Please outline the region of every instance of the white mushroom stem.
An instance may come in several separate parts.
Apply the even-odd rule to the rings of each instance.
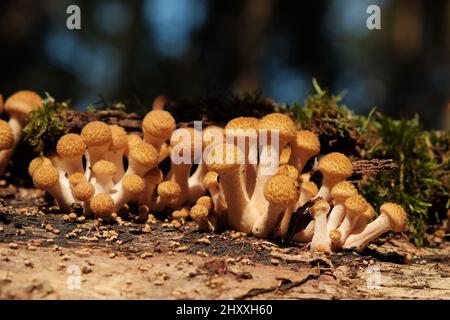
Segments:
[[[350,234],[353,228],[357,222],[359,218],[359,215],[347,209],[345,211],[346,213],[344,218],[341,224],[338,229],[341,233],[341,243],[345,243],[345,242],[347,238]]]
[[[67,175],[68,176],[78,172],[84,172],[83,164],[82,160],[82,156],[78,157],[67,157],[61,158],[60,156],[60,162],[63,169]]]
[[[115,165],[117,169],[116,175],[113,177],[113,181],[116,183],[120,181],[123,177],[125,175],[124,160],[125,149],[121,149],[121,150],[114,151],[110,150],[108,154],[107,160],[115,164]]]
[[[202,161],[197,165],[197,167],[193,174],[188,179],[188,183],[189,197],[188,202],[192,204],[193,203],[195,203],[198,198],[204,195],[206,190],[205,189],[202,182],[204,176],[208,171],[206,164]]]
[[[280,207],[269,203],[269,207],[267,211],[261,215],[256,221],[253,227],[252,232],[253,235],[260,238],[266,238],[269,234],[274,228],[280,220],[281,215],[286,209],[286,207]]]
[[[314,234],[311,241],[311,249],[324,252],[329,252],[330,250],[329,239],[327,229],[327,218],[328,210],[324,210],[318,209],[314,216]]]
[[[315,224],[314,220],[313,220],[307,225],[305,229],[298,232],[294,235],[292,239],[295,241],[300,242],[304,242],[306,243],[311,241],[312,239],[314,234]]]
[[[249,234],[252,230],[253,226],[259,215],[258,211],[252,206],[249,199],[245,188],[242,184],[242,181],[239,174],[239,169],[219,174],[227,206],[228,216],[228,221],[231,228],[238,231],[244,232]]]
[[[98,176],[93,178],[92,183],[95,186],[96,194],[104,193],[109,194],[115,187],[112,176]]]
[[[183,163],[179,164],[171,163],[171,169],[169,174],[170,180],[176,182],[180,187],[182,191],[181,196],[177,199],[177,203],[181,205],[187,202],[189,197],[189,186],[188,181],[192,164],[188,163],[188,164]]]
[[[336,203],[329,214],[327,226],[327,230],[328,234],[331,230],[337,229],[345,217],[345,213],[346,211],[344,203]]]
[[[370,220],[368,218],[363,215],[361,215],[357,220],[351,231],[351,234],[349,235],[357,234],[361,233],[367,226]]]
[[[122,182],[120,182],[120,184],[117,188],[116,186],[117,192],[112,195],[112,198],[114,202],[115,208],[115,212],[118,212],[123,206],[125,204],[131,200],[134,196],[134,195],[129,192],[126,191],[122,184]]]
[[[67,188],[63,186],[59,182],[47,190],[46,191],[57,201],[58,205],[61,210],[69,210],[72,204],[77,202],[73,196],[69,188]]]
[[[68,175],[66,175],[66,171],[62,168],[64,168],[64,164],[62,159],[58,156],[54,155],[49,157],[54,167],[57,169],[59,177],[59,181],[62,187],[70,189],[70,183],[68,177]]]
[[[321,197],[326,201],[330,201],[330,192],[334,185],[341,181],[325,176],[324,176],[322,180],[322,184],[315,198]]]
[[[391,223],[389,218],[386,214],[381,214],[373,221],[367,225],[363,231],[357,234],[352,234],[348,236],[344,243],[343,247],[348,249],[352,248],[356,248],[357,251],[361,251],[371,242],[376,239],[383,234],[391,230]]]
[[[92,146],[88,146],[87,148],[87,152],[89,156],[88,158],[89,160],[89,166],[91,167],[97,162],[104,159],[106,154],[108,153],[109,145],[110,144],[103,144],[105,145]]]

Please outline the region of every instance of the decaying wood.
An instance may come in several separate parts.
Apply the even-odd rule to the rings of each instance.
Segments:
[[[394,170],[398,168],[398,165],[391,159],[373,159],[371,160],[357,160],[352,162],[354,173],[360,175],[375,175],[381,172]]]
[[[124,128],[128,132],[141,132],[142,124],[142,119],[138,114],[134,113],[126,113],[122,111],[118,110],[102,110],[91,112],[82,112],[70,110],[65,113],[63,117],[64,123],[69,132],[80,133],[83,126],[92,121],[102,121],[109,124],[114,125],[119,125]]]

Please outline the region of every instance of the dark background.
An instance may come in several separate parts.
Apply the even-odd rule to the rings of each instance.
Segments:
[[[20,89],[33,89],[40,93],[49,92],[59,100],[71,98],[76,108],[83,109],[99,100],[99,95],[115,100],[129,101],[137,99],[149,108],[155,95],[165,94],[174,99],[182,99],[214,92],[241,93],[261,88],[264,95],[282,102],[301,102],[312,89],[311,78],[317,78],[320,85],[336,93],[347,90],[344,102],[357,113],[366,114],[375,106],[386,113],[396,117],[419,114],[426,128],[450,129],[450,1],[443,0],[423,1],[414,0],[404,1],[356,0],[302,1],[250,0],[233,1],[181,0],[115,0],[89,1],[1,0],[0,6],[0,91],[5,97]],[[71,4],[79,4],[82,14],[82,30],[72,32],[66,28],[66,8]],[[368,30],[366,26],[367,8],[371,3],[381,6],[381,30]]]

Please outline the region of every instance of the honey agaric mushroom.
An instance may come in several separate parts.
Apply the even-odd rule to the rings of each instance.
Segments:
[[[327,228],[328,232],[335,229],[339,227],[340,223],[344,220],[345,214],[345,207],[344,202],[351,196],[358,195],[358,192],[354,185],[347,181],[343,181],[336,184],[331,190],[330,195],[334,203],[334,206],[331,211],[328,218]]]
[[[219,222],[218,217],[213,214],[214,209],[214,205],[212,199],[207,196],[201,196],[197,201],[195,205],[191,208],[190,215],[192,219],[198,223],[198,227],[199,231],[206,232],[213,232],[217,231],[218,223]]]
[[[295,211],[316,195],[318,191],[317,185],[314,182],[309,181],[303,182],[300,186],[300,195],[297,203],[286,210],[286,211],[279,225],[279,227],[275,232],[275,237],[284,236],[287,232],[292,215],[294,211]]]
[[[205,175],[203,179],[203,184],[206,190],[210,193],[212,200],[214,204],[214,210],[217,212],[223,212],[226,210],[226,206],[224,197],[222,192],[220,189],[220,185],[218,180],[218,176],[217,172],[212,171],[208,171]]]
[[[310,131],[306,130],[301,130],[297,132],[295,140],[291,143],[291,156],[289,162],[292,165],[297,168],[300,173],[310,158],[320,153],[320,142],[316,134]]]
[[[12,146],[6,150],[0,151],[0,175],[4,173],[10,159],[21,139],[23,133],[23,129],[27,123],[29,114],[38,108],[42,106],[42,98],[36,93],[32,91],[25,90],[16,92],[5,101],[4,106],[5,111],[9,114],[10,118],[8,124],[12,132],[14,139]]]
[[[73,186],[73,188],[72,192],[75,199],[82,202],[83,204],[84,211],[85,215],[89,215],[91,212],[90,201],[95,194],[95,188],[90,182],[86,181],[82,181],[77,184]]]
[[[44,190],[51,194],[58,204],[61,210],[65,210],[69,209],[71,204],[75,202],[70,190],[62,186],[59,179],[59,175],[58,170],[54,167],[50,165],[44,165],[34,170],[32,178],[34,184],[36,188]]]
[[[279,221],[280,215],[290,206],[295,204],[299,198],[299,193],[296,179],[294,179],[286,175],[275,175],[270,178],[266,184],[264,191],[264,195],[269,204],[268,210],[261,215],[256,221],[252,230],[252,234],[261,238],[266,238]]]
[[[72,133],[70,133],[61,137],[58,141],[56,148],[57,154],[58,154],[65,173],[69,176],[74,173],[79,172],[84,172],[83,163],[82,159],[84,154],[86,150],[86,145],[80,135]]]
[[[259,214],[255,207],[251,205],[245,186],[242,183],[239,173],[240,166],[243,162],[243,153],[233,144],[222,143],[214,146],[207,156],[206,161],[209,170],[217,172],[220,178],[227,207],[228,217],[228,225],[235,230],[246,233],[250,233],[254,223],[259,216]]]
[[[297,181],[299,176],[299,172],[294,166],[290,165],[283,165],[278,168],[277,175],[286,175]]]
[[[367,225],[365,229],[361,233],[349,236],[345,242],[343,247],[347,249],[353,248],[357,251],[361,251],[372,241],[388,231],[401,232],[405,229],[407,221],[406,213],[400,205],[386,201],[380,208],[380,215],[373,221]]]
[[[326,155],[320,159],[318,167],[322,174],[323,175],[322,184],[316,197],[321,197],[329,202],[330,195],[330,191],[334,185],[344,180],[352,175],[353,171],[352,164],[348,157],[341,153],[337,152],[333,152]]]
[[[334,229],[329,232],[330,243],[330,247],[332,251],[336,251],[340,249],[341,245],[341,233],[338,229]]]
[[[294,140],[296,136],[296,130],[295,123],[286,115],[279,113],[271,113],[260,120],[258,125],[260,137],[267,137],[267,143],[263,143],[260,151],[261,157],[258,168],[255,188],[251,200],[252,205],[260,212],[266,212],[269,206],[268,202],[264,196],[264,188],[270,176],[270,172],[272,167],[278,168],[280,153],[286,144]],[[277,135],[278,133],[278,141],[272,141],[272,134]],[[267,132],[267,136],[263,134]]]
[[[114,186],[113,178],[114,178],[117,172],[117,169],[115,164],[109,161],[103,160],[99,160],[93,165],[92,169],[93,175],[95,182],[96,193],[110,193]]]
[[[132,150],[130,149],[138,144],[143,142],[142,138],[139,135],[135,134],[129,134],[127,137],[127,148],[125,153],[125,157],[128,157],[129,153],[129,150]]]
[[[142,177],[152,169],[158,165],[158,153],[155,148],[151,145],[147,143],[142,142],[137,144],[130,149],[129,156],[129,162],[127,170],[125,175],[135,174]]]
[[[341,242],[344,243],[347,238],[350,234],[353,228],[362,214],[367,210],[368,204],[366,200],[360,195],[353,195],[346,199],[344,203],[345,207],[345,216],[341,224],[338,229],[341,233]]]
[[[41,157],[43,156],[35,158],[30,162],[28,169],[29,176],[32,177],[35,171],[42,166],[47,165],[52,165],[52,163],[50,159],[46,157]]]
[[[112,198],[109,194],[105,194],[104,193],[96,195],[90,200],[90,206],[95,218],[100,218],[104,219],[109,218],[114,211],[115,208],[113,199]]]
[[[243,152],[245,157],[245,164],[242,165],[240,174],[246,186],[247,192],[250,198],[252,196],[255,186],[257,173],[258,145],[258,131],[259,119],[252,117],[239,117],[229,121],[225,127],[226,137],[228,143],[237,144],[239,146],[244,148]],[[236,143],[234,141],[236,138]],[[234,140],[230,141],[230,139]]]
[[[72,188],[83,182],[85,182],[87,181],[83,173],[79,172],[76,172],[69,176],[69,183]]]
[[[6,168],[9,158],[8,156],[10,152],[14,145],[14,135],[12,130],[9,124],[5,121],[0,119],[0,168]],[[4,172],[0,172],[0,176],[2,173]]]
[[[314,220],[314,233],[311,242],[310,249],[314,251],[329,252],[330,248],[329,239],[327,229],[327,215],[330,210],[330,206],[327,201],[321,199],[312,206],[310,210]]]
[[[156,188],[158,184],[162,182],[164,177],[162,171],[158,168],[156,167],[152,169],[144,176],[145,185],[145,189],[139,197],[138,203],[141,205],[145,205],[150,206],[152,202],[152,197]]]
[[[115,206],[114,208],[116,212],[120,210],[124,204],[133,199],[137,199],[140,194],[145,191],[145,181],[140,177],[136,175],[126,175],[121,180],[120,184],[121,184],[116,193],[112,195]]]
[[[177,208],[181,205],[179,200],[182,193],[182,189],[178,183],[174,181],[163,181],[158,185],[157,189],[158,197],[155,203],[155,207],[159,211],[163,210],[164,208],[169,207],[173,209]]]
[[[373,220],[375,216],[375,210],[372,205],[368,204],[368,206],[366,210],[362,213],[357,221],[354,226],[351,232],[351,235],[360,233],[361,232],[366,228],[367,224]]]
[[[142,126],[144,137],[145,142],[153,145],[159,153],[160,148],[165,141],[170,139],[173,131],[175,130],[176,126],[175,120],[170,113],[164,110],[152,110],[144,117]]]
[[[116,184],[125,174],[124,163],[123,159],[125,153],[128,148],[128,136],[126,131],[121,127],[117,125],[110,125],[111,136],[112,138],[109,148],[108,156],[106,160],[110,161],[115,164],[117,171],[114,177],[113,176],[113,180]]]
[[[87,162],[86,167],[87,179],[90,180],[91,176],[91,170],[93,165],[98,161],[104,159],[107,152],[112,141],[112,136],[111,131],[109,127],[106,123],[99,121],[90,122],[84,126],[81,132],[81,136],[87,147]]]

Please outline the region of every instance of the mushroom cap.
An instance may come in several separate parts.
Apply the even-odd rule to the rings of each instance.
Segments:
[[[84,174],[80,172],[76,172],[69,176],[69,183],[73,186],[75,186],[81,183],[86,181],[86,178]]]
[[[294,121],[287,116],[281,113],[272,113],[263,117],[259,122],[258,128],[261,130],[269,130],[267,131],[275,130],[279,130],[279,136],[280,140],[285,141],[291,141],[295,139],[296,133],[296,127]]]
[[[127,136],[127,140],[128,148],[130,149],[136,145],[143,142],[141,137],[139,135],[135,134],[130,134]]]
[[[95,188],[91,183],[87,181],[84,181],[74,186],[73,191],[73,195],[77,200],[82,201],[89,201],[95,194]]]
[[[300,189],[302,193],[306,193],[310,195],[311,197],[315,196],[318,192],[318,187],[314,182],[310,181],[306,181],[302,183],[301,184]]]
[[[302,153],[310,157],[319,154],[320,150],[320,143],[319,139],[316,134],[308,130],[299,130],[296,135],[296,139],[294,140],[293,145]]]
[[[183,209],[173,211],[172,214],[172,216],[174,219],[178,219],[185,218],[189,217],[189,210],[185,209],[187,208],[181,208]]]
[[[90,206],[96,218],[106,218],[110,216],[114,211],[114,202],[111,196],[107,194],[102,193],[102,194],[95,195],[90,201]]]
[[[332,199],[336,202],[339,203],[343,203],[348,197],[359,194],[355,186],[351,183],[347,181],[342,181],[338,183],[331,189],[331,190],[330,194]]]
[[[136,175],[128,175],[123,178],[122,184],[124,189],[131,194],[138,195],[145,191],[145,181],[140,177]]]
[[[203,178],[202,182],[204,187],[207,189],[210,189],[218,186],[218,173],[214,171],[208,171]]]
[[[52,166],[52,163],[50,159],[45,157],[36,157],[38,158],[34,158],[30,163],[28,169],[29,176],[32,177],[35,171],[42,166],[47,165]]]
[[[299,197],[299,193],[298,186],[296,180],[286,175],[277,175],[270,177],[264,188],[264,196],[269,203],[276,206],[283,207],[294,204],[298,201]]]
[[[27,90],[23,90],[15,93],[8,98],[5,102],[4,106],[7,113],[11,115],[15,114],[21,117],[27,116],[31,112],[35,110],[43,105],[41,96],[39,96],[36,92]]]
[[[147,182],[152,184],[156,185],[162,182],[164,177],[163,174],[163,173],[159,168],[155,167],[156,168],[151,169],[145,176]]]
[[[365,221],[370,221],[374,219],[375,215],[375,210],[372,205],[371,206],[368,202],[368,206],[367,208],[362,214],[362,216],[367,220]]]
[[[117,166],[112,162],[104,160],[99,160],[101,161],[98,161],[93,165],[92,170],[95,176],[99,177],[102,176],[110,177],[114,176],[117,172]]]
[[[1,119],[0,120],[0,150],[6,150],[11,149],[14,145],[14,135],[9,123]]]
[[[110,125],[109,127],[111,132],[111,136],[112,140],[109,149],[113,151],[117,151],[119,150],[126,149],[128,146],[128,137],[127,133],[124,128],[121,127],[117,125]]]
[[[58,141],[56,148],[58,155],[62,157],[79,157],[83,155],[86,149],[86,145],[83,139],[79,134],[70,133],[61,137]]]
[[[391,222],[392,230],[396,232],[400,232],[404,231],[407,223],[407,216],[405,211],[400,205],[390,202],[386,202],[381,205],[380,209],[380,213],[388,216]]]
[[[208,210],[212,210],[213,208],[213,202],[211,198],[212,197],[207,196],[203,196],[197,199],[199,200],[196,201],[196,205],[201,205],[207,208]]]
[[[156,149],[152,145],[142,142],[132,147],[130,151],[129,158],[141,165],[148,168],[152,168],[157,166],[158,162],[158,153]]]
[[[244,155],[240,149],[236,146],[232,144],[226,143],[214,145],[209,153],[206,158],[206,163],[209,170],[215,171],[219,173],[223,173],[238,170],[241,164],[245,163]]]
[[[204,148],[210,144],[216,142],[214,143],[219,143],[225,141],[225,130],[220,127],[211,125],[202,130],[202,144],[203,148]]]
[[[321,213],[327,213],[330,211],[330,207],[329,203],[325,200],[322,199],[318,201],[311,207],[310,211],[313,217],[314,215]]]
[[[230,129],[231,130],[241,129],[244,130],[250,130],[248,129],[258,130],[259,120],[259,119],[252,117],[239,117],[231,120],[226,124],[225,129],[226,130]]]
[[[87,146],[99,146],[109,144],[112,140],[112,136],[110,128],[106,123],[99,121],[94,121],[89,123],[84,126],[81,132],[81,136]]]
[[[207,208],[202,205],[197,204],[193,206],[190,211],[190,216],[193,220],[198,222],[207,218],[209,214],[209,212],[208,208]]]
[[[283,165],[278,168],[277,175],[285,175],[290,177],[295,180],[297,180],[299,176],[299,172],[298,171],[294,166],[288,165]]]
[[[34,184],[36,188],[44,190],[47,190],[55,186],[59,181],[59,174],[57,169],[51,165],[43,165],[35,170],[33,175],[32,178]]]
[[[319,169],[324,176],[328,176],[335,179],[345,179],[352,175],[353,171],[353,167],[351,162],[348,157],[341,153],[337,152],[333,152],[326,155],[320,159],[319,164]]]
[[[292,151],[290,146],[287,146],[283,148],[280,154],[280,158],[279,162],[281,166],[282,165],[288,164],[289,160],[291,156]]]
[[[162,197],[163,198],[174,199],[178,198],[181,194],[182,192],[181,188],[179,184],[173,181],[163,181],[158,185],[157,190],[158,195]]]
[[[364,213],[367,210],[368,204],[366,200],[363,196],[357,194],[349,197],[345,200],[344,204],[347,210],[347,212],[349,211],[355,214],[360,215]]]
[[[142,127],[144,132],[154,137],[166,140],[169,139],[172,133],[176,129],[176,124],[175,120],[170,113],[164,110],[151,110],[144,118]]]

